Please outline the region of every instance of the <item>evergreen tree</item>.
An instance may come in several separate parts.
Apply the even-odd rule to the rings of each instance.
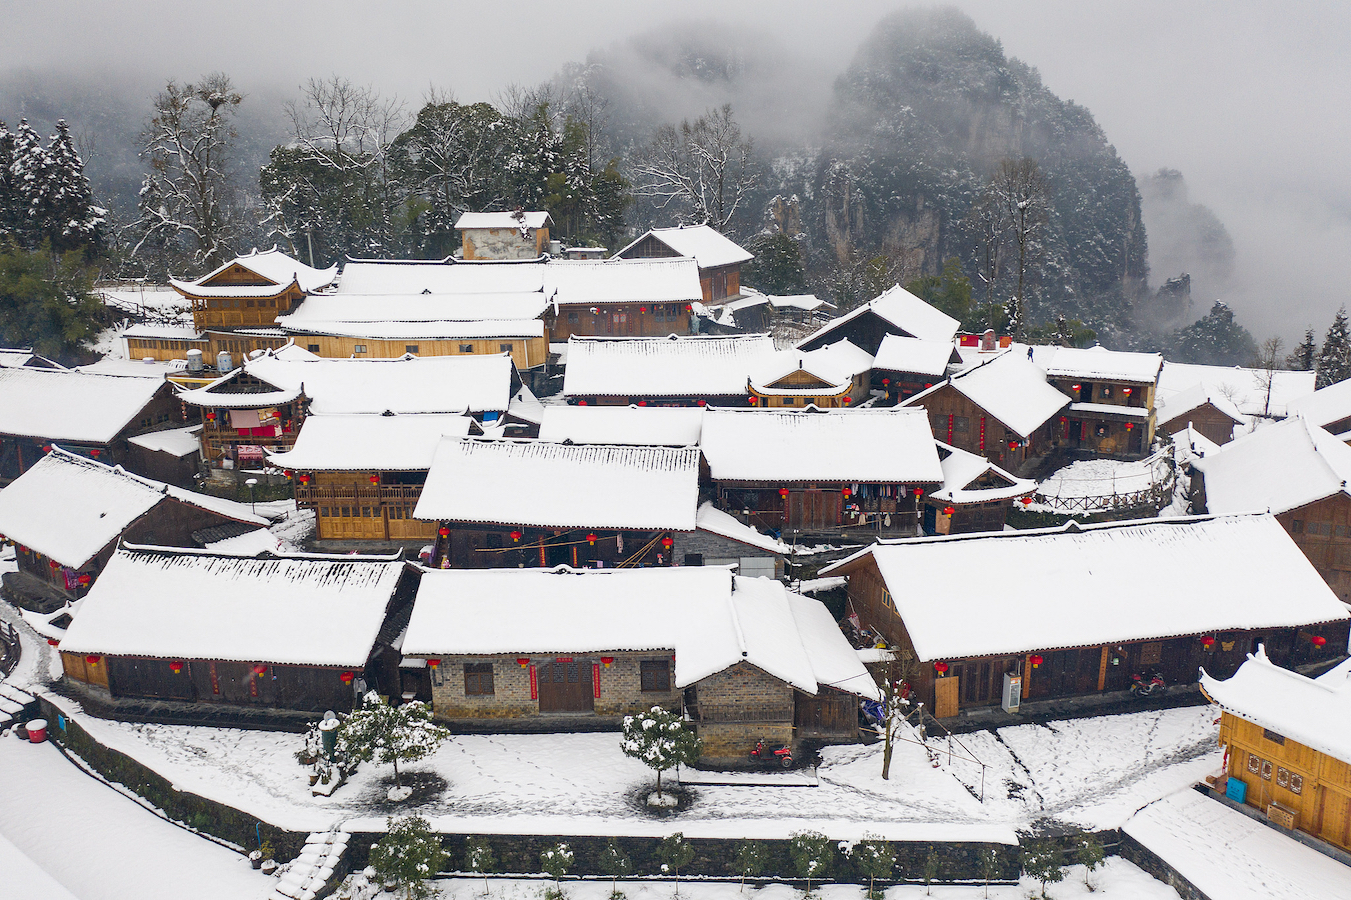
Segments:
[[[813,831],[804,831],[791,834],[789,853],[798,875],[806,880],[806,895],[811,896],[812,880],[823,880],[829,872],[833,856],[833,849],[830,841],[825,834]]]
[[[1038,880],[1041,885],[1041,898],[1046,899],[1046,884],[1057,883],[1064,879],[1063,868],[1064,864],[1063,853],[1053,840],[1043,839],[1029,842],[1023,845],[1021,855],[1022,868],[1027,875]]]
[[[466,870],[472,872],[484,875],[485,896],[489,895],[487,873],[491,872],[495,864],[495,859],[491,848],[486,839],[479,837],[473,837],[466,842],[465,865]]]
[[[1094,890],[1089,877],[1103,862],[1106,854],[1101,837],[1097,833],[1085,832],[1079,836],[1077,851],[1077,862],[1085,867],[1084,881],[1087,888]]]
[[[560,883],[561,877],[570,871],[575,860],[575,856],[566,843],[559,843],[553,847],[545,849],[541,854],[541,868],[554,878],[554,888],[545,891],[545,895],[548,900],[558,900],[564,896]]]
[[[428,822],[421,817],[412,816],[396,819],[388,818],[386,836],[372,846],[370,852],[370,864],[384,881],[403,887],[406,900],[429,897],[430,893],[426,880],[438,874],[446,859],[439,835],[431,832]]]
[[[1177,330],[1171,338],[1168,357],[1178,362],[1223,366],[1240,366],[1249,364],[1258,352],[1256,343],[1248,330],[1237,323],[1232,310],[1223,301],[1217,301],[1207,315],[1196,322]]]
[[[348,758],[360,762],[372,761],[378,764],[393,763],[396,785],[402,789],[398,764],[417,761],[433,753],[440,744],[450,736],[449,731],[432,723],[430,710],[427,704],[417,701],[406,702],[398,707],[390,707],[378,693],[371,691],[364,696],[361,707],[345,718],[339,733],[338,745]]]
[[[734,863],[736,872],[740,875],[742,892],[744,892],[745,882],[747,878],[757,877],[763,873],[769,862],[769,851],[766,844],[759,841],[743,840],[738,847]]]
[[[861,873],[867,876],[869,880],[867,895],[868,900],[881,900],[883,894],[876,890],[875,883],[877,879],[890,879],[895,864],[896,852],[890,843],[875,835],[865,833],[863,837],[852,849],[850,853]]]
[[[686,840],[681,832],[677,832],[664,839],[658,847],[658,855],[662,862],[662,871],[674,873],[675,880],[675,896],[679,897],[679,878],[681,868],[689,865],[693,861],[695,854],[693,846]]]
[[[1316,385],[1319,389],[1351,378],[1351,331],[1348,327],[1346,307],[1342,306],[1338,311],[1327,333],[1318,357]]]
[[[20,218],[17,195],[13,186],[12,168],[16,138],[14,134],[8,130],[4,122],[0,120],[0,241],[8,240],[18,242],[17,228]]]
[[[21,119],[14,137],[10,167],[11,187],[14,195],[15,231],[19,244],[27,249],[36,249],[44,239],[51,216],[51,196],[53,185],[53,163],[39,136],[25,119]]]
[[[773,295],[791,295],[803,292],[806,288],[803,256],[797,242],[785,233],[760,234],[749,242],[746,249],[755,257],[743,267],[742,274],[743,283]]]
[[[686,729],[680,715],[655,705],[648,712],[635,716],[626,716],[623,722],[621,748],[625,755],[638,759],[654,770],[657,776],[657,797],[662,799],[661,773],[682,763],[691,765],[700,756],[700,741],[694,733]]]
[[[924,276],[907,284],[906,289],[948,315],[966,323],[972,311],[972,286],[970,281],[963,273],[959,258],[951,257],[944,264],[941,274]]]
[[[91,186],[84,172],[84,163],[77,152],[66,121],[62,119],[58,121],[48,149],[50,164],[44,230],[57,251],[83,249],[88,253],[100,253],[103,248],[102,226],[105,222],[106,211],[94,204]]]
[[[1298,371],[1314,371],[1318,351],[1314,330],[1311,326],[1306,329],[1305,334],[1298,345],[1286,359],[1286,369]]]
[[[601,854],[599,868],[602,873],[612,877],[612,891],[610,895],[610,900],[623,900],[625,894],[617,888],[617,878],[625,877],[631,873],[633,868],[631,860],[611,839]]]
[[[92,339],[101,330],[105,307],[91,295],[93,277],[77,250],[59,256],[48,249],[33,251],[0,247],[0,346],[30,347],[45,355],[73,362],[82,344]]]

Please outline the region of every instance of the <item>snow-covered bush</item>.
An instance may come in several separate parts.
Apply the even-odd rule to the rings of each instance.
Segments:
[[[1038,880],[1041,885],[1041,898],[1047,898],[1046,887],[1048,883],[1057,883],[1064,879],[1063,868],[1064,864],[1063,853],[1053,840],[1044,839],[1029,842],[1023,845],[1021,853],[1021,863],[1023,871],[1029,876]]]
[[[686,840],[681,832],[677,832],[664,839],[659,846],[657,853],[662,862],[661,867],[663,874],[675,874],[675,895],[679,897],[679,877],[680,869],[692,862],[695,854],[693,846]]]
[[[561,889],[560,882],[561,877],[569,872],[575,860],[575,856],[566,843],[560,843],[552,848],[548,848],[541,853],[541,866],[543,870],[554,878],[554,887],[545,892],[546,900],[560,900],[564,895]]]
[[[392,817],[387,820],[387,832],[384,838],[372,846],[370,853],[370,865],[386,883],[394,883],[404,889],[407,900],[427,897],[431,893],[425,881],[439,872],[446,859],[446,854],[442,847],[440,836],[431,832],[427,821],[421,817],[411,816],[397,819]]]
[[[865,833],[862,839],[850,849],[849,854],[862,874],[869,878],[868,900],[880,900],[882,894],[875,889],[876,878],[889,879],[895,865],[896,853],[890,843],[873,834]]]
[[[372,690],[364,696],[361,707],[345,718],[339,731],[338,748],[348,758],[358,762],[393,763],[396,785],[390,798],[405,799],[407,795],[401,783],[398,765],[420,760],[432,754],[451,734],[448,730],[432,723],[430,709],[424,702],[412,701],[393,708],[378,694]]]
[[[806,879],[806,894],[811,895],[812,881],[823,879],[828,874],[833,857],[833,851],[830,840],[824,834],[810,830],[792,833],[790,841],[789,852],[798,875]]]
[[[621,746],[624,755],[638,759],[655,771],[657,776],[657,798],[662,799],[661,773],[682,763],[691,764],[697,760],[701,751],[697,736],[686,729],[680,715],[655,705],[647,713],[624,717]]]

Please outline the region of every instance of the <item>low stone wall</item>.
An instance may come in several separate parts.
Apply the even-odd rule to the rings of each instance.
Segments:
[[[1134,864],[1158,880],[1174,888],[1183,900],[1211,900],[1211,898],[1178,872],[1165,860],[1123,831],[1121,834],[1118,855]]]

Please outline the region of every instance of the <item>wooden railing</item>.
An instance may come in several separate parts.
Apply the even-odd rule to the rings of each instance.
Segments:
[[[423,486],[342,484],[322,485],[307,485],[297,484],[295,490],[297,503],[363,503],[384,503],[404,501],[416,501],[420,496]]]
[[[21,657],[22,647],[17,630],[10,622],[0,622],[0,680],[8,676],[13,670]]]

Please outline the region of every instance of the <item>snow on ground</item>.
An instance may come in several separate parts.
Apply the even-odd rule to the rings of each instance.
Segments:
[[[1351,868],[1295,841],[1279,831],[1195,791],[1183,790],[1146,808],[1127,823],[1123,830],[1165,860],[1207,896],[1229,900],[1298,900],[1351,897]]]
[[[51,743],[32,745],[12,737],[0,738],[0,837],[80,900],[183,900],[249,900],[264,897],[276,881],[251,869],[246,857],[172,824],[72,765]],[[59,893],[44,890],[8,892],[16,885],[7,879],[12,871],[22,880],[26,874],[0,842],[0,873],[5,874],[3,896],[62,897]]]
[[[1071,866],[1065,870],[1065,881],[1048,887],[1048,895],[1058,900],[1089,898],[1096,900],[1177,900],[1177,892],[1125,860],[1112,857],[1088,877],[1096,889],[1091,893],[1085,885],[1083,866]],[[742,890],[737,883],[681,880],[678,895],[687,900],[802,900],[802,887],[776,883]],[[934,885],[929,891],[921,884],[891,886],[884,892],[888,900],[918,900],[929,896],[937,900],[980,900],[986,896],[984,885]],[[538,900],[550,882],[538,880],[490,878],[488,897],[494,900]],[[433,881],[441,900],[485,900],[483,878],[457,877]],[[629,900],[673,900],[676,885],[670,881],[620,881],[618,887]],[[563,881],[562,886],[568,900],[608,900],[612,883],[605,879]],[[990,900],[1026,900],[1039,895],[1041,885],[1028,877],[1016,885],[992,885],[987,889]],[[846,884],[813,885],[813,896],[821,900],[862,900],[864,893],[862,886]]]
[[[57,881],[0,834],[0,877],[8,890],[12,890],[14,897],[32,897],[50,900],[79,900]]]
[[[1089,504],[1089,509],[1110,508],[1112,496],[1147,490],[1154,484],[1166,478],[1166,467],[1156,456],[1144,460],[1126,461],[1103,459],[1082,460],[1061,468],[1050,474],[1038,487],[1037,494],[1052,500],[1065,500],[1083,498],[1104,498],[1101,504]],[[1044,503],[1039,501],[1028,506],[1031,511],[1050,512],[1062,511],[1053,503]]]

